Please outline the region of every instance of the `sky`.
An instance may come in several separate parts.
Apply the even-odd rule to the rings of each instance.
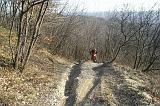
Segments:
[[[142,10],[149,10],[154,7],[154,9],[157,9],[159,5],[160,8],[160,0],[65,0],[63,1],[68,1],[69,6],[73,8],[78,4],[79,10],[83,10],[82,9],[87,12],[98,12],[107,11],[120,10],[127,5],[130,5],[128,6],[132,11],[133,9],[137,11]],[[156,2],[156,6],[155,4]]]

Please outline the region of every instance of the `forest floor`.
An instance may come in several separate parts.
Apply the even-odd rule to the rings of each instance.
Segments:
[[[10,53],[10,49],[7,42],[8,42],[7,38],[8,32],[5,28],[0,27],[0,106],[156,106],[160,106],[160,97],[158,89],[156,89],[160,86],[155,87],[156,84],[159,85],[154,78],[159,76],[152,77],[147,73],[143,73],[138,70],[134,70],[126,66],[119,65],[114,63],[112,64],[94,63],[90,61],[80,63],[69,60],[57,55],[53,55],[49,50],[44,47],[40,45],[36,45],[32,53],[28,64],[26,69],[21,73],[15,70],[10,67]],[[15,39],[13,36],[13,40]]]

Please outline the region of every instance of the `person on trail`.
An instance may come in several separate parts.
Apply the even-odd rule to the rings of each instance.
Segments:
[[[94,62],[98,61],[96,59],[97,54],[97,50],[95,49],[94,49],[90,51],[91,56],[91,60]]]

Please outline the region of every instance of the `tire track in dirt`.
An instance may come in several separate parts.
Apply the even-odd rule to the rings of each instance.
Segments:
[[[83,106],[87,104],[87,105],[91,105],[96,104],[96,102],[100,102],[96,100],[91,100],[95,98],[94,97],[98,92],[98,95],[100,95],[101,89],[101,77],[103,76],[104,72],[104,70],[98,70],[97,72],[96,67],[92,68],[94,67],[91,67],[92,71],[95,73],[94,78],[93,85],[88,91],[86,95],[83,99],[79,104],[81,106]]]
[[[137,89],[135,89],[133,85],[130,85],[125,77],[124,70],[115,68],[112,64],[106,64],[98,63],[86,62],[82,64],[77,64],[73,66],[67,81],[66,83],[65,90],[65,96],[67,96],[66,103],[65,101],[65,106],[113,106],[117,106],[115,105],[122,106],[147,106],[150,104],[150,100],[149,100],[144,96],[138,93],[142,92],[141,91]]]
[[[93,85],[88,91],[86,95],[83,99],[79,104],[81,106],[112,106],[116,105],[121,106],[147,106],[150,104],[150,100],[149,100],[144,96],[140,94],[139,95],[140,90],[137,89],[137,90],[129,84],[126,80],[124,76],[123,70],[118,70],[110,64],[106,63],[108,64],[104,64],[96,66],[95,67],[91,66],[90,68],[96,73],[94,77]]]
[[[78,86],[78,78],[81,72],[81,64],[83,63],[78,63],[80,64],[77,64],[73,66],[67,81],[66,80],[65,91],[65,96],[67,96],[67,98],[65,102],[65,106],[73,106],[74,105],[76,101],[76,95],[77,97],[76,92],[76,90]]]

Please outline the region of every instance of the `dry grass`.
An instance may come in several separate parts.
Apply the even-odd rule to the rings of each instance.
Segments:
[[[8,41],[9,37],[8,38],[9,34],[9,30],[0,26],[0,49],[1,47],[0,52],[0,56],[2,56],[6,58],[10,58],[10,52],[9,43],[9,39]],[[11,42],[12,47],[14,44],[15,46],[16,40],[15,32],[12,32],[11,39],[12,44]]]
[[[31,106],[34,102],[38,102],[36,103],[37,105],[40,100],[41,102],[41,98],[51,90],[58,89],[57,86],[62,76],[60,71],[55,71],[58,70],[62,70],[60,69],[65,67],[63,66],[59,66],[60,63],[54,64],[54,68],[51,68],[53,63],[51,61],[46,64],[47,58],[42,58],[44,59],[44,61],[43,63],[42,60],[38,60],[37,58],[37,64],[33,64],[32,65],[33,61],[30,61],[26,69],[23,74],[18,73],[13,70],[10,70],[10,68],[6,68],[2,67],[0,69],[1,73],[0,74],[0,83],[1,81],[0,88],[0,99],[2,102],[7,104],[11,106],[23,105],[27,105],[31,104]],[[46,62],[45,60],[46,59]],[[48,65],[48,68],[47,66]]]
[[[70,63],[69,61],[68,63],[66,59],[60,59],[60,57],[56,56],[54,56],[48,52],[48,50],[39,46],[39,48],[35,47],[31,55],[31,57],[27,66],[23,73],[16,72],[16,70],[13,70],[10,66],[10,49],[8,45],[8,36],[9,32],[7,29],[0,27],[0,106],[3,105],[15,106],[32,105],[36,104],[36,106],[40,106],[39,102],[45,100],[41,100],[45,95],[43,94],[49,94],[51,90],[54,91],[56,90],[60,80],[62,76],[63,71],[65,71],[65,69]],[[16,37],[12,35],[12,40],[15,42]],[[55,94],[51,94],[49,95],[53,95]]]
[[[2,68],[1,66],[0,71],[0,80],[1,84],[0,85],[0,99],[5,103],[11,106],[17,105],[21,105],[32,104],[39,96],[43,96],[44,95],[39,95],[39,91],[40,92],[45,89],[46,90],[52,88],[52,89],[56,89],[57,88],[57,84],[53,82],[55,82],[58,81],[52,73],[38,70],[38,68],[33,68],[29,70],[29,67],[23,74],[17,73],[13,70],[10,70],[6,68]]]
[[[158,101],[160,101],[160,73],[157,69],[157,71],[153,71],[145,72],[145,73],[140,70],[134,70],[131,68],[127,66],[123,65],[119,65],[116,63],[114,63],[114,66],[116,66],[122,70],[126,70],[122,72],[126,72],[125,71],[127,72],[124,74],[128,74],[125,76],[128,76],[128,78],[126,78],[126,79],[130,78],[128,79],[133,79],[129,81],[133,83],[131,84],[134,85],[138,87],[138,89],[139,89],[146,92],[153,98]],[[139,87],[138,85],[145,86],[143,87]],[[136,81],[135,83],[132,81]]]
[[[149,78],[150,78],[150,82],[151,84],[150,88],[152,93],[156,98],[157,96],[157,100],[159,98],[160,101],[160,72],[158,71],[152,71],[147,73]]]
[[[12,70],[10,70],[3,68],[5,69],[1,69],[0,80],[1,80],[0,89],[0,99],[5,103],[9,105],[17,105],[25,102],[26,103],[32,102],[31,101],[32,99],[36,97],[36,92],[35,88],[34,88],[28,83],[26,81],[23,77],[22,75],[18,75],[17,73]]]

